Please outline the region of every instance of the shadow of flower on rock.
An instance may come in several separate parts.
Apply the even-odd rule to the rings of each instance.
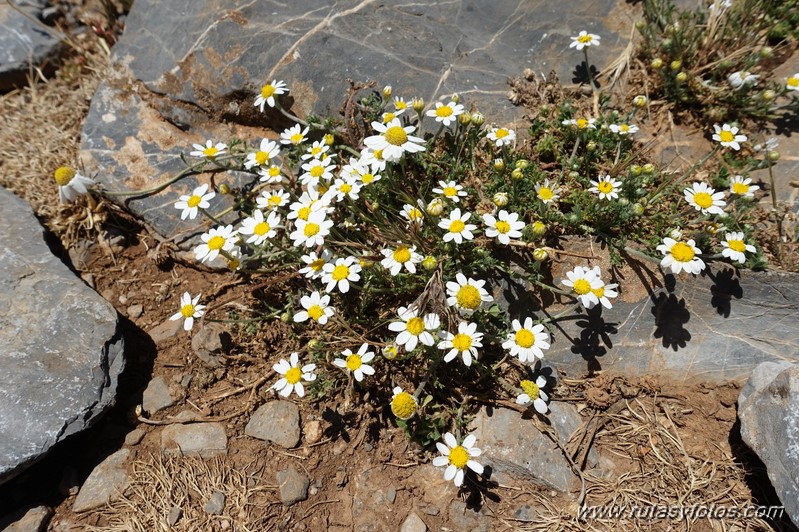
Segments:
[[[576,84],[584,84],[589,86],[593,82],[596,88],[600,87],[598,80],[599,71],[597,69],[593,64],[589,68],[584,61],[577,65],[572,72],[573,75],[572,82]],[[590,71],[590,77],[588,76]]]
[[[690,319],[690,311],[689,313],[685,299],[678,299],[674,293],[675,279],[673,275],[668,274],[664,283],[669,293],[659,293],[656,299],[653,293],[653,306],[651,311],[655,319],[656,330],[653,337],[662,339],[662,345],[676,351],[680,348],[684,348],[692,337],[690,333],[684,326]]]
[[[735,270],[730,268],[721,269],[715,276],[708,268],[707,273],[708,277],[714,282],[711,288],[711,305],[717,310],[718,314],[726,318],[730,317],[731,309],[731,298],[741,299],[744,294]]]
[[[602,316],[602,306],[597,306],[587,311],[587,319],[582,319],[574,323],[581,329],[579,339],[573,340],[572,352],[580,355],[587,361],[589,373],[594,373],[602,369],[598,359],[603,356],[614,346],[610,335],[618,333],[617,323],[607,323]]]

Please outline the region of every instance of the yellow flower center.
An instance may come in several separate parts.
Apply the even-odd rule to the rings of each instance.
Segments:
[[[413,317],[406,322],[406,330],[410,333],[415,336],[419,336],[425,329],[424,320],[420,317]]]
[[[370,173],[365,173],[361,175],[361,181],[365,184],[370,184],[374,179],[374,175]]]
[[[495,136],[497,139],[501,139],[509,135],[509,130],[505,128],[500,128],[495,132]]]
[[[184,318],[188,318],[193,316],[195,312],[195,307],[190,302],[189,304],[183,305],[180,310],[181,314]]]
[[[222,249],[226,242],[225,238],[217,235],[210,238],[207,244],[210,250],[218,250]]]
[[[268,202],[270,206],[275,207],[279,206],[281,204],[283,200],[281,196],[277,195],[274,195],[269,198]]]
[[[264,165],[265,163],[269,161],[269,155],[267,152],[259,151],[255,153],[255,158],[256,162],[260,165]]]
[[[539,388],[536,383],[529,380],[522,380],[520,383],[520,387],[526,395],[527,394],[532,400],[538,398],[539,394]]]
[[[295,133],[291,135],[290,140],[295,145],[300,143],[304,140],[304,136],[300,133]]]
[[[604,286],[603,286],[599,288],[591,291],[599,298],[605,297],[604,296],[604,290],[605,292]]]
[[[319,225],[315,223],[310,222],[305,225],[304,230],[304,234],[306,237],[310,237],[314,236],[319,233],[320,229]]]
[[[621,124],[619,129],[620,129],[621,132],[628,132],[630,128],[629,125],[625,124]]]
[[[343,183],[339,188],[339,189],[342,193],[347,194],[351,192],[352,190],[352,186],[347,183]]]
[[[202,200],[201,196],[193,195],[187,200],[187,206],[191,208],[198,207]]]
[[[743,195],[748,194],[750,186],[740,182],[735,182],[732,189],[734,194]]]
[[[56,169],[54,173],[54,179],[56,183],[60,186],[65,186],[69,184],[76,174],[76,170],[65,166],[63,166]]]
[[[589,35],[578,36],[578,42],[584,44],[592,42],[592,37]]]
[[[383,159],[383,150],[381,149],[377,149],[379,150],[374,150],[373,154],[376,160],[381,160]],[[403,132],[404,134],[404,129]]]
[[[442,105],[435,110],[435,113],[437,117],[447,117],[452,116],[453,112],[452,108],[448,105]]]
[[[256,224],[253,230],[255,235],[261,236],[266,235],[271,229],[270,225],[268,223],[264,222],[259,222],[261,223]]]
[[[286,372],[285,377],[286,381],[291,385],[297,384],[301,380],[302,374],[301,369],[296,367],[292,367]]]
[[[468,284],[461,286],[456,294],[456,300],[459,306],[466,309],[473,310],[477,309],[480,305],[482,301],[480,291],[475,286]]]
[[[408,136],[402,127],[397,126],[393,126],[388,128],[384,135],[387,142],[392,145],[397,146],[401,146],[408,141]],[[377,159],[377,150],[375,153]],[[382,151],[381,154],[382,157]]]
[[[318,272],[318,271],[322,270],[323,267],[325,263],[324,259],[320,258],[318,258],[310,263],[309,266],[311,269]]]
[[[726,130],[722,130],[719,134],[719,135],[721,142],[731,142],[734,140],[734,136],[732,132]]]
[[[216,147],[212,146],[204,149],[203,152],[207,157],[212,158],[216,155],[217,155],[219,151]]]
[[[332,273],[332,278],[336,281],[340,281],[346,279],[349,275],[349,267],[345,265],[341,264],[335,266]]]
[[[261,91],[261,95],[264,99],[268,99],[270,97],[274,94],[276,90],[275,87],[270,84],[267,84],[262,87]]]
[[[324,310],[321,306],[317,305],[312,305],[307,311],[309,317],[316,321],[318,321],[320,317],[324,314]]]
[[[322,147],[320,146],[313,146],[310,151],[311,155],[315,157],[316,157],[321,153],[322,149]]]
[[[790,77],[788,78],[787,79],[787,85],[791,87],[799,87],[799,78],[794,77]]]
[[[516,344],[523,348],[528,348],[534,345],[535,341],[535,335],[530,330],[522,328],[515,333],[515,340]]]
[[[421,219],[423,216],[422,212],[418,209],[416,208],[412,208],[407,212],[409,220],[411,221],[415,221]]]
[[[383,123],[387,123],[393,120],[396,116],[395,114],[390,112],[386,112],[383,116]]]
[[[310,169],[309,173],[312,177],[317,178],[321,177],[323,175],[324,171],[324,167],[319,165],[317,165]]]
[[[443,190],[444,196],[449,197],[456,196],[458,191],[455,187],[445,187]]]
[[[692,247],[682,242],[678,242],[672,247],[670,252],[673,258],[677,261],[682,263],[689,262],[695,257],[695,253]]]
[[[232,271],[234,271],[238,269],[241,263],[240,262],[237,258],[233,258],[228,260],[228,268]]]
[[[457,333],[454,337],[452,341],[453,346],[457,351],[461,352],[466,351],[470,349],[472,345],[472,339],[469,335],[461,333]]]
[[[310,206],[306,206],[301,208],[298,210],[298,217],[299,219],[307,221],[310,213],[311,212],[311,208]]]
[[[710,207],[713,205],[713,201],[712,197],[709,193],[703,192],[696,192],[693,197],[695,202],[700,208],[705,209]]]
[[[350,371],[354,371],[358,369],[362,366],[362,360],[360,355],[356,354],[352,354],[347,357],[346,362],[346,366]]]
[[[589,122],[586,118],[580,118],[576,120],[577,127],[581,129],[582,129],[588,126]]]
[[[600,181],[597,186],[598,190],[604,194],[608,194],[612,192],[614,188],[613,184],[609,181]]]
[[[399,246],[393,253],[393,258],[396,262],[401,263],[405,263],[411,260],[411,253],[409,249],[405,246]]]
[[[588,294],[591,290],[591,285],[587,280],[583,279],[579,279],[574,282],[573,288],[574,292],[580,295]]]
[[[505,234],[509,232],[511,228],[510,224],[508,222],[499,220],[501,221],[496,221],[495,227],[498,232],[502,234]]]
[[[541,187],[538,192],[538,196],[540,199],[545,201],[553,198],[554,194],[551,190],[551,189],[545,187]]]
[[[746,248],[745,243],[741,240],[729,240],[728,242],[728,246],[733,250],[739,252],[744,252]]]
[[[449,231],[452,233],[458,233],[462,232],[465,228],[465,224],[463,221],[459,220],[455,220],[450,223]]]
[[[395,416],[401,419],[406,419],[412,416],[417,407],[417,401],[412,395],[407,392],[401,392],[394,397],[391,402],[391,409]]]
[[[270,177],[276,177],[280,175],[280,168],[277,166],[271,166],[269,169],[268,173]]]
[[[461,469],[465,467],[469,459],[469,455],[467,450],[462,446],[459,445],[454,448],[450,450],[448,459],[450,464],[455,466],[457,468]]]

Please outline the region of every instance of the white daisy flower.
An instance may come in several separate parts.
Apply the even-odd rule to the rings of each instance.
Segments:
[[[226,143],[219,142],[214,144],[212,140],[207,140],[206,145],[204,146],[200,144],[193,144],[195,151],[190,152],[190,156],[203,157],[209,160],[214,160],[218,156],[224,154],[227,147]]]
[[[416,246],[409,247],[399,242],[397,247],[393,249],[388,248],[381,251],[385,258],[381,260],[381,265],[387,270],[389,270],[391,275],[395,276],[399,274],[403,267],[410,273],[416,273],[416,265],[422,261],[422,255],[416,252]]]
[[[424,139],[410,135],[416,130],[416,126],[411,125],[403,127],[399,119],[396,118],[387,124],[383,124],[379,122],[372,122],[372,128],[380,134],[364,138],[364,144],[375,152],[380,151],[380,155],[387,161],[398,161],[405,152],[413,153],[425,151]],[[374,171],[374,162],[372,167]]]
[[[747,136],[743,135],[738,135],[739,128],[732,126],[729,124],[724,124],[720,128],[718,124],[714,124],[715,134],[712,136],[713,140],[720,142],[721,146],[730,147],[737,151],[740,150],[740,142],[747,141]]]
[[[455,485],[458,487],[462,486],[466,466],[467,467],[478,474],[482,474],[484,469],[482,465],[472,459],[481,455],[481,449],[474,447],[476,440],[475,435],[469,435],[463,440],[462,444],[458,444],[456,438],[448,431],[444,436],[445,445],[440,442],[435,443],[442,456],[435,457],[432,462],[435,467],[446,467],[444,478],[448,481],[453,480]]]
[[[390,404],[391,411],[398,419],[405,420],[409,419],[414,414],[418,407],[418,403],[415,397],[410,393],[403,391],[401,387],[398,386],[393,388],[393,395]]]
[[[198,304],[201,294],[199,294],[193,298],[188,292],[184,292],[180,302],[180,311],[170,317],[170,321],[175,321],[180,319],[184,319],[183,327],[185,331],[191,330],[195,319],[202,317],[205,313],[205,305]]]
[[[326,291],[331,292],[335,287],[342,293],[349,292],[349,283],[360,281],[360,276],[361,266],[355,257],[337,258],[334,263],[328,262],[323,267],[322,282],[327,284]]]
[[[293,240],[294,246],[299,247],[303,245],[309,247],[320,246],[324,244],[325,237],[329,234],[330,230],[334,224],[333,220],[326,219],[326,210],[317,210],[309,212],[307,221],[299,218],[295,222],[295,229],[288,237]]]
[[[515,142],[516,138],[515,131],[507,128],[492,128],[490,132],[485,136],[497,147],[510,146]]]
[[[301,159],[304,161],[311,159],[323,159],[335,157],[335,155],[326,153],[330,150],[330,145],[323,140],[313,142],[312,146],[308,148],[307,152],[301,155]]]
[[[435,118],[435,121],[441,123],[446,127],[450,127],[453,122],[456,122],[458,116],[464,113],[464,106],[453,101],[451,101],[445,104],[436,101],[435,109],[431,109],[426,112],[426,116]]]
[[[571,37],[572,41],[569,48],[576,48],[577,50],[581,50],[586,47],[595,46],[599,46],[600,42],[600,36],[594,34],[590,34],[585,31],[580,31],[579,36]]]
[[[399,333],[396,338],[395,343],[400,346],[404,346],[405,350],[409,352],[413,351],[419,343],[428,346],[434,345],[435,340],[431,331],[434,331],[440,327],[440,319],[438,315],[434,313],[429,313],[420,318],[418,309],[414,307],[413,308],[399,307],[398,314],[402,321],[391,322],[388,326],[389,330]]]
[[[519,386],[524,392],[516,397],[516,403],[522,405],[526,405],[532,402],[535,409],[538,413],[545,414],[548,410],[548,406],[546,402],[549,399],[548,396],[543,390],[547,383],[547,378],[541,375],[537,377],[535,382],[528,380],[521,380]]]
[[[370,168],[372,174],[376,174],[386,169],[387,160],[384,156],[384,153],[382,149],[374,150],[368,147],[361,151],[359,162],[359,164]],[[380,178],[376,175],[374,181],[376,181]],[[370,183],[364,182],[366,184]]]
[[[745,243],[743,232],[729,232],[725,234],[725,240],[721,242],[723,247],[722,254],[725,257],[742,264],[745,263],[746,259],[745,252],[756,253],[756,247]]]
[[[208,187],[207,183],[195,188],[191,195],[184,195],[180,196],[179,201],[174,204],[175,208],[182,209],[181,220],[190,219],[195,219],[200,209],[206,209],[210,207],[209,201],[214,198],[216,194],[212,191],[207,193]]]
[[[309,130],[309,126],[302,130],[300,124],[295,124],[295,125],[283,131],[280,135],[281,141],[280,139],[281,144],[292,145],[296,146],[301,144],[306,141],[306,136]]]
[[[623,123],[619,124],[613,124],[608,127],[614,133],[621,135],[630,135],[638,132],[639,128],[637,125]]]
[[[282,173],[282,169],[278,164],[273,164],[266,168],[262,168],[257,171],[258,175],[261,176],[259,181],[269,183],[281,183],[284,177]]]
[[[345,349],[342,353],[344,358],[338,358],[333,361],[333,364],[351,373],[358,382],[362,381],[365,375],[374,375],[374,369],[367,363],[372,361],[375,355],[373,351],[368,351],[369,345],[364,342],[356,354],[349,349]]]
[[[282,81],[273,80],[273,82],[263,85],[258,96],[256,97],[254,105],[262,112],[264,111],[264,106],[275,107],[276,102],[274,96],[287,93],[286,84]]]
[[[317,184],[322,179],[329,181],[333,179],[332,167],[331,164],[332,160],[328,158],[327,160],[313,159],[310,160],[306,163],[301,165],[301,168],[305,171],[300,177],[300,181],[302,185]]]
[[[268,165],[272,159],[276,158],[280,153],[279,145],[274,141],[264,138],[260,142],[259,150],[253,153],[248,153],[244,165],[246,169],[250,169],[256,166],[262,167]]]
[[[405,101],[403,97],[395,97],[394,100],[394,106],[397,111],[404,111],[409,108],[409,103]]]
[[[592,118],[587,118],[579,117],[575,119],[567,119],[562,121],[562,125],[568,125],[575,126],[579,129],[596,129],[595,123],[596,119]]]
[[[267,239],[272,238],[276,235],[276,229],[280,223],[280,216],[274,212],[270,212],[265,219],[261,210],[255,210],[252,216],[243,220],[242,224],[238,231],[241,235],[251,235],[245,242],[257,246],[262,245]]]
[[[73,168],[65,166],[60,166],[54,173],[54,179],[59,188],[59,197],[62,204],[73,202],[79,195],[88,194],[88,186],[94,185],[95,181],[82,175]],[[181,219],[185,219],[184,215]]]
[[[760,75],[755,75],[747,71],[737,71],[728,76],[728,81],[732,88],[736,90],[744,89],[744,87],[756,85]]]
[[[517,318],[513,320],[512,325],[514,332],[508,333],[507,339],[502,345],[503,348],[508,350],[511,356],[517,356],[521,362],[534,362],[536,358],[542,359],[544,355],[542,350],[550,349],[549,336],[543,324],[538,324],[534,325],[531,317],[526,317],[523,326]]]
[[[288,397],[294,391],[299,397],[303,397],[305,393],[304,387],[301,381],[312,382],[317,378],[314,372],[316,364],[309,364],[299,367],[299,357],[297,352],[290,354],[290,362],[284,359],[280,359],[278,363],[273,365],[273,370],[282,376],[272,387],[278,391],[282,397]]]
[[[400,214],[408,223],[408,225],[415,225],[419,226],[423,225],[424,219],[424,203],[420,200],[418,207],[410,204],[405,204]]]
[[[382,114],[381,119],[384,124],[388,123],[398,117],[404,113],[404,110],[396,110],[394,111],[387,111]]]
[[[799,73],[797,73],[792,76],[788,77],[786,81],[786,89],[792,91],[799,91]]]
[[[287,205],[291,196],[281,188],[274,191],[265,191],[261,193],[261,195],[256,198],[256,202],[259,209],[270,210],[276,210],[280,207]]]
[[[301,257],[302,262],[307,265],[299,270],[299,273],[310,279],[322,278],[324,266],[332,259],[332,254],[327,249],[323,249],[320,256],[315,252],[311,252]]]
[[[482,218],[487,227],[485,231],[486,236],[490,238],[495,238],[502,244],[509,245],[511,239],[521,238],[522,234],[521,231],[525,226],[524,222],[518,220],[518,213],[509,213],[505,210],[501,210],[496,217],[488,213],[484,214]]]
[[[236,247],[239,237],[237,232],[231,224],[223,227],[212,228],[210,231],[201,235],[202,244],[198,245],[194,250],[196,258],[202,262],[212,262],[222,251],[229,252]]]
[[[751,185],[752,179],[750,178],[745,178],[739,174],[733,177],[730,183],[730,192],[737,195],[752,199],[754,196],[754,192],[761,188],[757,185]]]
[[[327,213],[329,206],[329,198],[325,196],[321,196],[316,188],[310,188],[301,195],[297,202],[292,203],[289,207],[290,212],[287,217],[289,219],[297,219],[307,221],[309,216],[312,212],[321,211]]]
[[[322,295],[317,291],[313,291],[309,295],[301,297],[300,302],[304,310],[296,313],[293,318],[295,322],[303,322],[308,320],[309,318],[317,322],[321,325],[325,325],[330,317],[335,313],[335,307],[329,306],[330,300],[330,296],[326,294]]]
[[[671,238],[665,237],[661,245],[657,246],[657,250],[661,251],[665,255],[661,262],[661,267],[670,269],[673,274],[679,274],[682,270],[697,275],[705,268],[705,263],[698,256],[702,252],[695,246],[695,242],[691,239],[686,242],[678,242]]]
[[[697,210],[701,211],[702,214],[715,214],[719,215],[723,214],[726,203],[723,199],[725,193],[716,191],[704,182],[694,182],[691,187],[684,189],[684,197],[686,201]]]
[[[493,297],[483,288],[486,283],[486,280],[476,280],[471,278],[467,278],[462,272],[456,273],[456,282],[450,281],[446,283],[447,296],[447,304],[454,307],[460,312],[465,315],[470,315],[479,308],[484,303],[489,303],[494,301]]]
[[[545,205],[556,201],[560,199],[561,188],[557,187],[556,182],[551,182],[548,178],[542,183],[536,184],[535,187],[536,195]]]
[[[597,297],[599,301],[599,304],[608,309],[613,308],[609,298],[614,298],[618,296],[618,292],[616,290],[619,284],[615,283],[610,284],[605,284],[601,287],[592,291]],[[601,279],[601,271],[599,266],[594,266],[593,271],[596,277]],[[592,305],[586,308],[593,308],[594,305]]]
[[[455,335],[448,331],[442,333],[442,341],[437,344],[439,349],[449,350],[444,357],[444,362],[449,362],[461,354],[464,363],[467,367],[471,365],[472,359],[477,360],[478,356],[477,348],[482,346],[481,340],[484,334],[477,332],[477,323],[460,322],[458,326],[458,331]]]
[[[599,299],[594,291],[604,286],[604,284],[594,271],[584,267],[578,266],[571,271],[566,272],[567,279],[561,281],[562,284],[572,289],[583,306],[587,308],[591,308],[599,303]]]
[[[450,214],[448,218],[443,218],[437,226],[448,231],[443,237],[444,242],[454,241],[456,244],[460,244],[465,240],[471,240],[475,237],[471,231],[477,229],[476,225],[466,223],[472,215],[466,211],[462,216],[460,209],[456,208]]]
[[[591,180],[590,182],[593,186],[587,190],[598,195],[600,199],[616,199],[619,197],[618,190],[622,185],[622,181],[614,179],[610,175],[600,176],[598,181]]]
[[[341,201],[346,197],[352,200],[357,200],[362,187],[362,184],[352,178],[346,179],[336,178],[334,182],[326,193],[331,198],[335,198],[336,201]]]
[[[460,184],[458,184],[454,181],[443,181],[439,181],[439,187],[432,190],[433,193],[438,194],[456,203],[460,202],[460,197],[466,197],[467,193]]]

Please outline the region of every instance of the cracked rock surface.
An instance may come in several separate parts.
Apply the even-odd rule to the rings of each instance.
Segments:
[[[43,230],[28,204],[4,189],[0,189],[0,222],[6,229],[3,252],[0,256],[0,396],[0,483],[4,482],[46,454],[50,448],[69,436],[88,427],[113,404],[119,375],[124,367],[123,342],[116,312],[112,306],[86,285],[50,251],[43,238]]]

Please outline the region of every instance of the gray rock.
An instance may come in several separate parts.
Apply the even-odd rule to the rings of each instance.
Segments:
[[[125,437],[124,443],[128,446],[134,446],[139,444],[147,432],[141,428],[136,428],[128,433]]]
[[[427,525],[424,522],[414,511],[411,511],[406,518],[403,523],[401,527],[400,532],[426,532],[428,529]]]
[[[149,330],[148,334],[152,340],[157,346],[161,345],[168,340],[177,336],[182,330],[182,320],[166,320]]]
[[[393,504],[395,502],[396,498],[396,490],[394,486],[392,484],[387,490],[386,495],[386,499],[389,503]]]
[[[224,493],[219,491],[215,491],[211,496],[202,509],[208,514],[213,515],[220,515],[223,513],[226,500],[226,497]]]
[[[3,532],[44,532],[50,519],[53,514],[53,510],[45,506],[38,506],[22,512],[15,513],[0,520],[0,529]]]
[[[245,428],[245,435],[272,442],[285,448],[295,447],[300,442],[300,424],[299,409],[295,404],[288,401],[276,400],[265,403],[255,411]]]
[[[167,523],[171,526],[175,526],[182,516],[183,512],[182,508],[174,506],[170,508],[167,517]]]
[[[227,438],[224,427],[221,423],[213,423],[177,424],[166,426],[161,433],[161,448],[163,453],[169,455],[192,456],[199,456],[205,458],[227,454]]]
[[[129,449],[121,449],[108,457],[95,468],[86,480],[80,490],[72,508],[74,512],[83,512],[97,508],[104,505],[110,501],[115,500],[129,484],[129,479],[126,469],[126,463],[131,454]]]
[[[253,104],[262,84],[273,79],[285,79],[291,91],[282,101],[298,115],[338,116],[349,86],[347,79],[393,85],[394,93],[407,99],[420,95],[430,104],[448,94],[459,93],[469,109],[474,103],[491,123],[514,124],[524,113],[509,102],[507,77],[520,75],[525,68],[547,73],[554,68],[567,84],[584,55],[569,48],[571,37],[583,29],[602,35],[602,46],[591,49],[591,63],[600,70],[626,47],[633,17],[618,17],[626,2],[618,0],[504,3],[487,0],[455,0],[451,2],[376,3],[357,0],[307,0],[283,3],[213,0],[200,9],[188,0],[169,2],[137,0],[126,20],[126,31],[113,50],[114,72],[96,93],[83,129],[82,158],[87,174],[94,175],[111,190],[133,187],[138,190],[160,183],[184,168],[179,154],[189,152],[192,142],[262,134],[261,126],[285,127],[291,125],[277,111],[262,115]],[[170,237],[180,233],[178,243],[200,231],[202,222],[181,222],[173,201],[199,184],[196,178],[187,178],[154,196],[130,199],[126,204],[161,234]],[[225,198],[217,197],[213,210],[226,208]],[[181,31],[176,32],[171,21],[181,18]]]
[[[293,465],[276,473],[276,478],[279,488],[281,502],[286,506],[290,506],[295,503],[307,499],[308,495],[308,490],[310,483],[308,478],[302,473],[297,470]]]
[[[52,29],[50,33],[45,29],[46,25],[41,21],[42,11],[48,2],[13,0],[11,2],[17,9],[13,8],[5,2],[0,3],[0,51],[0,91],[5,91],[13,87],[25,84],[31,67],[41,68],[45,71],[52,71],[54,67],[52,63],[63,48],[60,39],[55,36],[58,32]]]
[[[488,532],[491,528],[491,518],[468,508],[463,500],[456,499],[451,502],[449,509],[449,520],[455,530],[468,530],[472,532]]]
[[[563,492],[569,492],[577,486],[577,480],[571,468],[561,452],[548,436],[538,431],[530,421],[525,421],[519,412],[504,408],[482,407],[472,423],[478,446],[483,452],[479,462],[485,467],[491,466],[492,478],[495,473],[507,473],[557,489]],[[551,418],[560,442],[568,439],[567,430],[557,430],[558,417],[571,417],[565,415]]]
[[[208,366],[214,368],[221,366],[223,362],[222,356],[225,352],[226,348],[230,341],[230,336],[225,327],[220,323],[207,322],[195,333],[192,339],[192,348],[196,355]]]
[[[137,319],[142,316],[143,312],[143,305],[139,304],[135,304],[128,307],[126,311],[127,316],[132,319]]]
[[[742,439],[760,458],[766,466],[769,478],[787,513],[794,523],[799,524],[799,365],[793,365],[779,372],[770,380],[767,375],[773,375],[777,369],[774,365],[770,367],[758,367],[739,398],[738,412]]]
[[[639,267],[638,273],[625,267],[621,296],[613,302],[613,309],[594,309],[577,319],[561,320],[551,348],[546,353],[546,360],[570,376],[580,376],[602,370],[636,377],[655,374],[678,383],[705,381],[720,383],[745,380],[760,362],[799,362],[799,331],[795,318],[799,313],[799,275],[773,272],[736,271],[718,263],[711,264],[710,273],[697,277],[686,275],[664,277],[657,266],[648,263]],[[517,287],[511,288],[495,289],[495,296],[512,313],[524,300]],[[565,261],[553,265],[553,277],[556,281],[565,278],[565,271],[586,261]],[[645,286],[640,285],[639,275],[646,278]],[[551,306],[548,312],[557,313],[559,309]],[[666,284],[662,288],[652,283]]]
[[[161,375],[152,379],[148,384],[143,393],[142,402],[142,407],[145,412],[152,414],[158,411],[173,405],[175,401],[172,396],[168,385]]]
[[[0,382],[0,482],[4,482],[45,455],[52,446],[92,425],[114,402],[118,377],[124,366],[124,345],[116,311],[53,255],[43,239],[43,229],[26,203],[4,189],[0,189],[0,224],[8,230],[0,257],[0,362],[4,374]]]

